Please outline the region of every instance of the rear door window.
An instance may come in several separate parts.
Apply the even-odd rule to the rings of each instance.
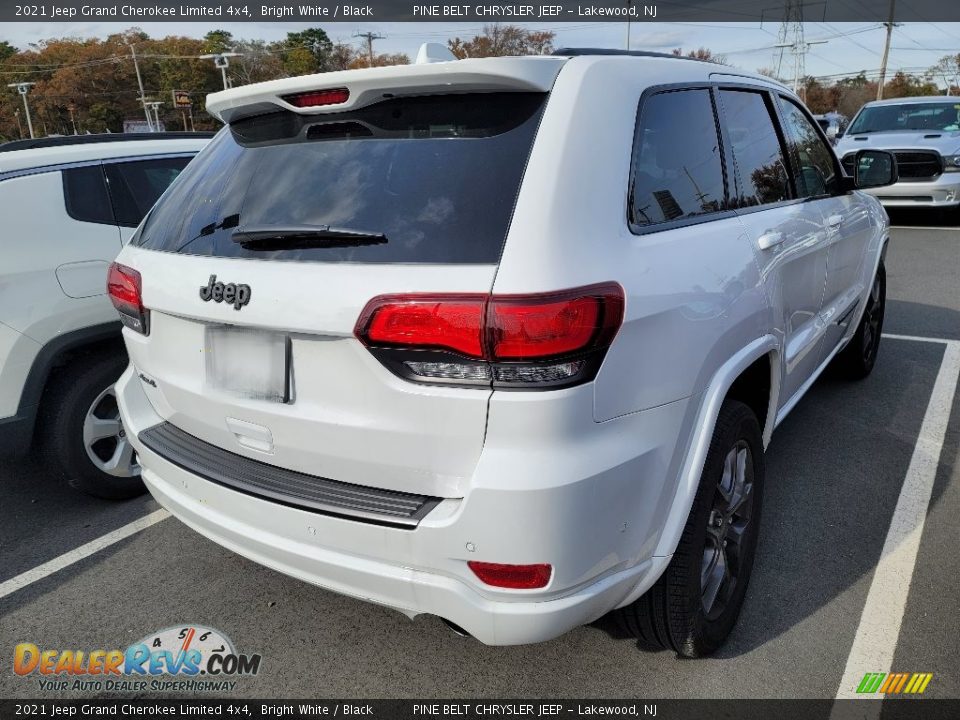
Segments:
[[[104,166],[117,224],[128,227],[136,227],[158,199],[188,163],[191,158],[185,157],[170,157],[124,162],[109,163]]]
[[[116,225],[102,166],[98,164],[62,170],[65,208],[70,217],[81,222]]]
[[[722,89],[720,94],[726,128],[739,177],[739,195],[735,201],[737,207],[745,208],[774,203],[790,199],[790,187],[783,149],[776,128],[773,110],[769,96],[763,92]]]
[[[282,111],[241,120],[224,129],[200,154],[162,198],[133,242],[149,249],[206,256],[239,257],[293,261],[394,263],[496,263],[499,257],[546,97],[543,93],[468,93],[390,99],[352,111],[311,115]],[[261,239],[250,243],[251,232]]]
[[[634,151],[634,163],[630,193],[630,221],[635,228],[694,218],[726,209],[728,204],[715,114],[710,90],[703,88],[658,93],[643,100]]]

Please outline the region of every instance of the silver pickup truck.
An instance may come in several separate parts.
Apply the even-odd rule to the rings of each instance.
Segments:
[[[869,191],[887,207],[909,207],[940,208],[956,215],[960,214],[960,97],[937,96],[902,98],[866,103],[855,117],[835,148],[847,173],[852,175],[855,153],[863,149],[881,149],[895,152],[900,179],[896,184]]]

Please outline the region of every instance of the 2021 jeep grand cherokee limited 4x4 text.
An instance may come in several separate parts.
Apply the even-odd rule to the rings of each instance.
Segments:
[[[661,57],[567,53],[552,57],[496,58],[333,73],[234,89],[211,96],[207,106],[228,123],[152,211],[111,270],[111,292],[123,320],[131,365],[117,386],[121,411],[141,458],[144,480],[157,499],[190,526],[234,551],[295,577],[413,615],[434,613],[491,645],[544,641],[615,609],[643,643],[695,656],[715,650],[737,619],[755,552],[764,473],[763,452],[771,433],[825,366],[835,359],[853,377],[867,374],[876,357],[883,314],[886,217],[878,202],[854,190],[810,115],[785,88],[764,78],[725,75],[717,65]],[[866,153],[861,184],[889,181],[896,175],[891,155]]]

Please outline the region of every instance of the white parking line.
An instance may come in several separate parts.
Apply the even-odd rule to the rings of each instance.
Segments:
[[[892,339],[940,342],[946,347],[886,538],[836,696],[837,699],[856,698],[883,699],[881,694],[857,695],[856,689],[867,672],[890,672],[903,618],[926,517],[960,374],[960,341],[906,336],[884,335]],[[879,713],[881,703],[872,709]]]
[[[171,516],[165,509],[159,509],[141,518],[27,571],[0,584],[0,599],[67,567]]]

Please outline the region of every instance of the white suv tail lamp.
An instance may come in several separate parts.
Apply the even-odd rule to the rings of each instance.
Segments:
[[[405,379],[421,382],[534,389],[573,385],[593,379],[622,322],[624,310],[624,291],[618,283],[606,283],[557,292],[517,295],[461,294],[412,294],[379,296],[368,302],[357,323],[354,334],[386,367]]]
[[[148,321],[148,311],[143,307],[142,298],[142,282],[140,273],[136,270],[121,264],[114,262],[109,267],[107,279],[107,291],[111,301],[118,312],[122,323],[128,328],[144,335],[149,334]]]

